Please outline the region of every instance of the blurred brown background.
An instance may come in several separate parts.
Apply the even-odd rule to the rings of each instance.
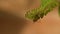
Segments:
[[[57,11],[58,11],[58,8],[54,8],[54,10],[51,11],[50,13],[48,13],[48,15],[45,16],[43,19],[39,20],[36,23],[32,23],[33,22],[27,21],[24,16],[24,13],[25,13],[25,8],[28,8],[28,9],[30,8],[32,9],[39,6],[40,5],[39,0],[33,0],[34,1],[34,4],[31,5],[31,6],[28,6],[28,2],[29,0],[0,0],[0,9],[1,11],[0,11],[0,34],[21,34],[20,31],[22,32],[22,34],[60,34],[60,17],[58,16],[58,12]],[[28,24],[27,23],[28,23]],[[22,30],[22,31],[21,31]]]

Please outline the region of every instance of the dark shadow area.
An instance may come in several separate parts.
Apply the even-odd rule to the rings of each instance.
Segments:
[[[20,32],[26,24],[26,21],[28,21],[22,18],[20,18],[11,14],[4,13],[0,11],[0,34],[18,34],[19,30]]]

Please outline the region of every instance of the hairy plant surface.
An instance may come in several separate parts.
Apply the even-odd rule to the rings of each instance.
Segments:
[[[58,6],[58,1],[56,0],[41,0],[40,3],[41,1],[41,6],[40,4],[39,8],[36,8],[29,11],[25,14],[26,17],[34,21],[34,22],[38,20],[39,19],[43,18],[47,13],[48,15],[48,11],[49,12],[52,10],[54,10],[52,9]]]

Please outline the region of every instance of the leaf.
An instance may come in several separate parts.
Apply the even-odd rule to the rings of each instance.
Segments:
[[[54,9],[57,5],[59,3],[55,0],[41,0],[41,6],[40,4],[39,8],[36,8],[29,11],[25,14],[26,17],[34,21],[34,22],[41,18],[43,18],[46,14],[52,10],[53,10],[53,7]]]

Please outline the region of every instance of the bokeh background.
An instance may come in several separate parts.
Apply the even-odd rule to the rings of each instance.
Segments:
[[[43,19],[39,19],[38,21],[34,23],[31,21],[25,19],[24,15],[27,9],[30,9],[31,11],[31,9],[39,7],[40,3],[40,0],[7,0],[0,0],[0,34],[60,34],[60,18],[58,14],[58,7],[54,8],[54,10],[53,10],[45,16],[44,17]],[[31,3],[30,5],[29,3],[29,1],[31,1],[30,3]],[[32,5],[32,1],[34,2],[33,3]]]

